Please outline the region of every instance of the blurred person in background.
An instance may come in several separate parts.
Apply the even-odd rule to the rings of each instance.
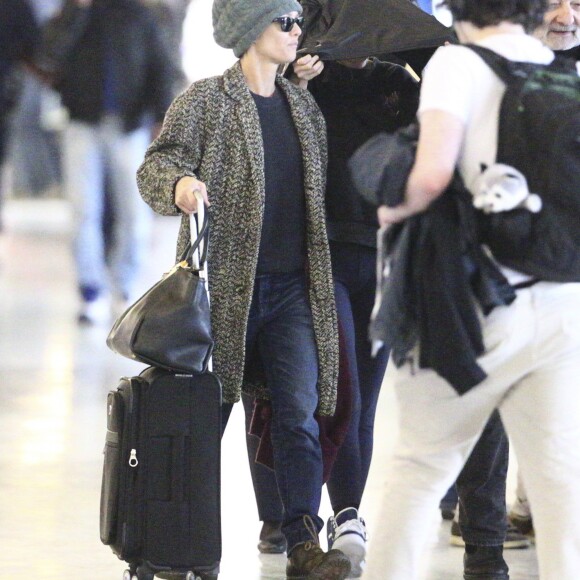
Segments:
[[[144,4],[150,8],[160,27],[162,39],[170,56],[170,63],[173,68],[174,82],[174,95],[176,95],[187,87],[187,80],[182,65],[182,47],[183,25],[190,5],[192,0],[141,0]]]
[[[376,285],[376,234],[377,224],[375,208],[360,196],[352,180],[347,162],[356,149],[380,131],[392,132],[414,120],[419,98],[419,84],[404,67],[372,57],[322,62],[318,56],[306,55],[295,61],[293,69],[299,83],[310,91],[325,117],[328,137],[328,166],[326,196],[327,225],[331,254],[338,319],[344,334],[352,394],[352,411],[347,434],[340,448],[327,485],[333,512],[327,523],[328,546],[340,549],[349,556],[351,563],[351,577],[359,577],[364,567],[367,536],[366,525],[359,512],[372,458],[374,422],[379,395],[389,355],[389,346],[384,346],[373,356],[368,338],[368,325],[374,304]]]
[[[183,68],[182,48],[183,26],[191,0],[138,0],[150,10],[159,27],[161,40],[164,44],[169,58],[167,64],[171,71],[172,77],[172,96],[175,97],[187,87],[188,81]],[[103,225],[106,260],[110,259],[114,250],[115,213],[113,209],[113,199],[111,189],[111,182],[110,171],[105,166],[105,205],[103,213]]]
[[[18,64],[31,64],[38,37],[38,27],[31,7],[26,0],[0,0],[0,169],[3,165],[9,134],[9,115],[17,99],[17,86],[14,76]],[[0,210],[2,201],[2,182],[0,173]],[[0,215],[0,230],[2,224]]]
[[[15,197],[37,197],[49,195],[57,195],[61,193],[62,179],[60,168],[60,135],[66,121],[66,110],[61,107],[59,95],[33,70],[27,69],[22,72],[22,87],[18,101],[15,106],[11,122],[11,139],[6,161],[10,168],[10,177],[11,195]],[[28,0],[40,27],[60,9],[63,0]]]
[[[580,0],[548,0],[548,8],[545,14],[544,23],[536,32],[536,36],[556,53],[571,57],[575,60],[580,60]]]
[[[46,24],[37,60],[40,68],[51,80],[71,118],[63,134],[63,173],[66,193],[73,205],[74,251],[81,304],[78,321],[87,324],[107,324],[112,314],[119,314],[134,296],[139,274],[147,252],[152,214],[139,196],[135,174],[151,139],[159,130],[165,113],[173,97],[173,67],[166,45],[162,40],[160,27],[149,8],[139,0],[66,0],[59,14]],[[102,224],[105,198],[105,169],[109,175],[110,201],[114,224],[112,233],[110,259],[106,259],[104,236]]]

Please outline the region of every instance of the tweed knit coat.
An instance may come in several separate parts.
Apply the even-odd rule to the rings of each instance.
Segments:
[[[244,381],[245,338],[258,257],[265,198],[264,150],[258,113],[239,62],[221,76],[197,81],[174,101],[167,113],[161,134],[151,145],[138,172],[138,182],[142,197],[157,212],[164,215],[182,215],[176,255],[181,255],[190,237],[189,220],[174,203],[174,185],[184,176],[194,176],[206,184],[210,205],[211,224],[208,257],[212,328],[215,343],[213,369],[222,381],[224,402],[238,402],[242,390],[261,396],[267,395],[266,387]],[[309,283],[309,295],[319,360],[319,415],[332,415],[335,409],[338,368],[338,335],[330,257],[325,224],[324,194],[327,158],[325,122],[311,95],[278,75],[275,82],[287,98],[302,150],[307,227],[307,268]]]

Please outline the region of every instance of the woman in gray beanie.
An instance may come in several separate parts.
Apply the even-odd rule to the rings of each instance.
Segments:
[[[323,523],[318,515],[322,483],[322,457],[316,415],[334,414],[338,371],[338,334],[329,248],[325,224],[326,132],[323,117],[311,96],[276,73],[280,67],[295,60],[302,21],[298,0],[216,0],[213,7],[214,36],[219,45],[232,49],[241,59],[221,76],[198,81],[174,101],[167,114],[161,134],[150,147],[137,176],[144,201],[162,215],[182,215],[177,251],[180,256],[189,239],[189,215],[196,210],[195,191],[203,194],[211,219],[208,260],[214,342],[213,368],[223,382],[224,424],[242,391],[272,400],[271,434],[276,478],[284,508],[282,529],[288,545],[287,578],[343,580],[351,570],[348,558],[339,550],[322,551],[317,540]]]

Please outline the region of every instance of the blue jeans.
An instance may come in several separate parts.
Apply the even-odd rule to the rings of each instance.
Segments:
[[[51,90],[33,74],[27,72],[23,77],[23,83],[18,102],[15,108],[11,128],[10,162],[13,172],[13,187],[16,192],[25,192],[36,197],[48,191],[52,187],[62,185],[59,137],[55,131],[47,130],[43,125],[42,115],[43,101]]]
[[[271,431],[274,459],[275,478],[284,509],[282,530],[287,540],[289,554],[296,545],[313,539],[304,524],[303,517],[310,516],[319,532],[324,524],[317,514],[320,506],[322,479],[322,458],[317,421],[314,416],[318,403],[318,357],[305,273],[300,273],[264,275],[256,278],[246,334],[246,354],[254,353],[257,348],[263,367],[272,403],[272,420]],[[231,405],[224,405],[224,420],[229,416]]]
[[[338,318],[346,342],[346,354],[351,377],[352,401],[352,411],[348,432],[338,454],[327,486],[334,514],[348,507],[359,508],[369,471],[372,456],[374,423],[378,399],[389,356],[389,348],[383,347],[375,357],[371,357],[371,344],[368,338],[368,328],[375,297],[376,283],[376,249],[356,244],[331,242],[330,245]]]
[[[143,158],[150,139],[150,131],[146,126],[129,133],[123,132],[120,119],[106,116],[99,124],[93,125],[73,120],[64,132],[63,145],[63,165],[66,191],[73,208],[74,238],[74,251],[79,288],[84,298],[88,288],[98,293],[110,290],[128,299],[135,293],[141,267],[147,255],[153,213],[142,199],[137,188],[136,172]],[[111,209],[114,215],[110,264],[107,263],[103,230],[103,218],[105,203],[105,191],[104,176],[108,172],[110,177]]]
[[[377,402],[389,355],[388,348],[382,348],[375,358],[371,357],[370,346],[368,339],[368,325],[374,301],[376,280],[376,250],[360,245],[330,242],[338,317],[344,334],[349,367],[351,374],[353,403],[349,429],[337,457],[327,486],[334,514],[347,507],[359,507],[369,471],[373,446],[373,431]],[[273,474],[253,461],[255,443],[250,436],[248,442],[250,464],[260,519],[264,521],[278,521],[281,506]],[[252,413],[251,403],[245,402],[246,422]]]

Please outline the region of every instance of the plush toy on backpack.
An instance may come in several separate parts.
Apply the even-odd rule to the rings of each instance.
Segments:
[[[542,207],[542,201],[539,195],[529,192],[527,180],[521,172],[506,164],[496,163],[489,166],[481,164],[482,171],[475,181],[472,190],[474,206],[486,214],[509,211],[518,208],[526,209],[533,213],[538,213]]]
[[[495,162],[515,168],[523,174],[530,190],[541,196],[541,211],[535,213],[519,206],[510,211],[491,212],[477,211],[478,232],[480,241],[489,248],[495,259],[503,265],[543,281],[558,282],[580,282],[580,166],[580,77],[574,60],[558,56],[549,64],[511,61],[485,47],[478,45],[464,45],[479,55],[505,86],[500,108]],[[509,182],[522,199],[529,199],[518,180],[505,174],[499,181],[505,185]],[[502,200],[511,198],[504,190]]]

